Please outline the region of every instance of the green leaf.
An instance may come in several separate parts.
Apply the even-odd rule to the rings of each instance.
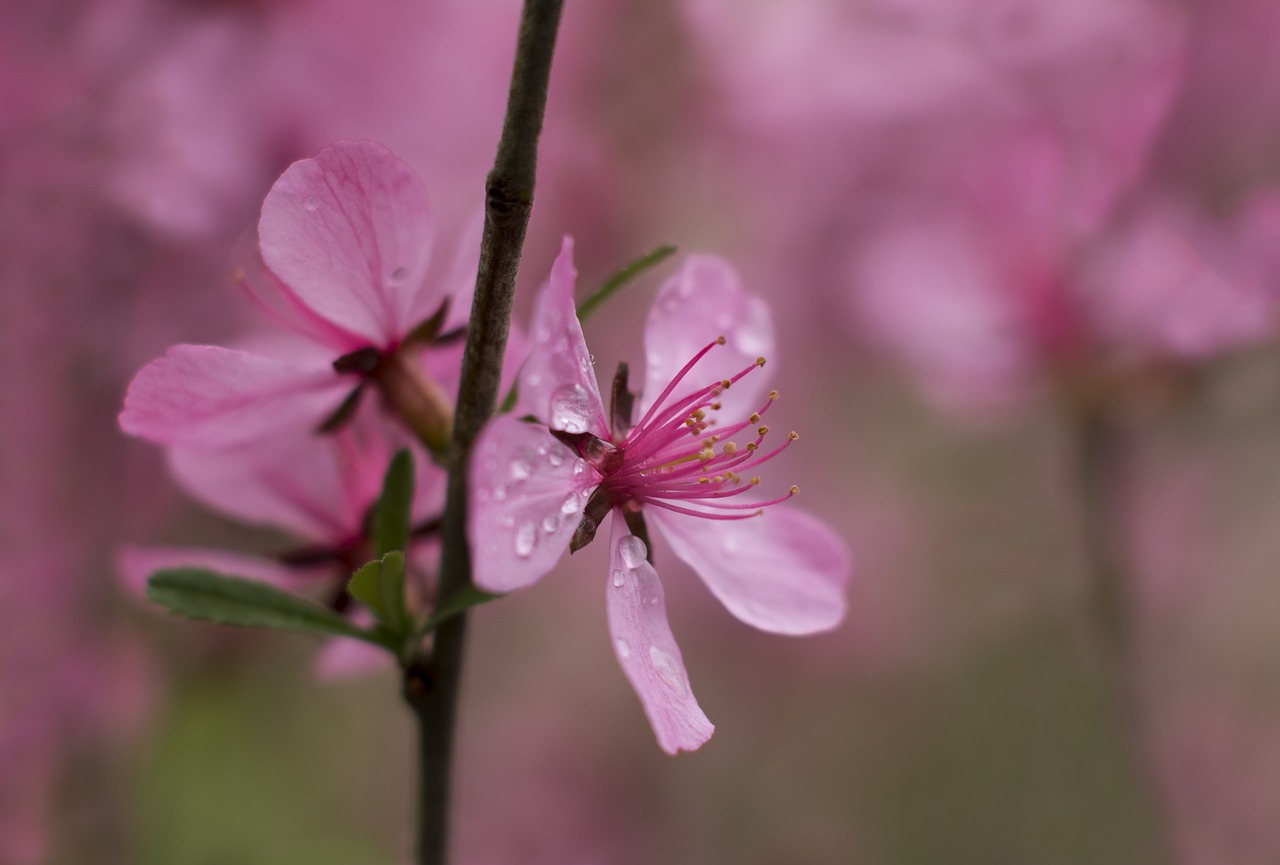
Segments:
[[[188,618],[222,624],[351,637],[386,646],[378,637],[355,626],[338,614],[313,602],[260,582],[225,575],[202,568],[177,568],[158,571],[147,583],[147,597],[174,613]]]
[[[381,496],[376,506],[374,520],[374,532],[377,554],[380,558],[393,551],[407,551],[409,542],[411,513],[414,490],[414,471],[413,458],[408,449],[401,449],[393,458],[386,473]]]
[[[676,246],[667,244],[659,247],[630,262],[606,280],[600,288],[577,306],[577,314],[580,321],[584,320],[593,313],[616,292],[637,277],[673,255],[677,250]]]
[[[491,594],[478,589],[473,586],[467,586],[460,589],[447,598],[443,599],[435,611],[427,620],[423,628],[424,634],[432,631],[445,621],[471,608],[500,598],[502,595]]]
[[[409,621],[404,599],[405,561],[403,553],[394,551],[387,554],[381,559],[368,562],[355,573],[347,585],[349,593],[366,606],[398,642],[408,633]]]

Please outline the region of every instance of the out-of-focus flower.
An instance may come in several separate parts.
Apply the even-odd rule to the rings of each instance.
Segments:
[[[139,372],[130,386],[119,422],[126,432],[166,444],[212,448],[239,446],[285,426],[297,431],[319,425],[353,392],[374,380],[404,420],[434,446],[446,440],[451,419],[449,403],[437,381],[421,374],[419,350],[468,307],[479,248],[465,250],[471,266],[457,266],[443,277],[427,278],[433,226],[425,189],[409,167],[385,148],[371,142],[341,142],[288,168],[266,197],[258,230],[263,268],[242,280],[253,297],[281,324],[317,348],[286,359],[213,346],[178,345]],[[430,320],[433,325],[425,335],[412,332]]]
[[[765,501],[753,494],[761,479],[747,475],[797,440],[793,432],[777,447],[766,447],[768,427],[761,422],[778,394],[763,395],[759,370],[772,343],[772,326],[766,305],[742,291],[737,275],[721,259],[694,257],[661,288],[645,328],[647,372],[642,394],[634,406],[623,367],[614,382],[610,409],[606,414],[574,307],[572,244],[567,238],[534,312],[534,348],[521,373],[518,404],[514,413],[495,419],[479,437],[473,459],[468,527],[477,586],[500,593],[530,585],[551,569],[567,544],[572,551],[590,542],[605,516],[612,513],[608,618],[617,659],[640,698],[661,745],[668,753],[700,747],[714,729],[691,694],[681,655],[668,626],[661,583],[651,562],[646,520],[653,523],[736,617],[765,631],[807,635],[834,627],[844,614],[843,589],[851,566],[843,543],[821,521],[790,508],[775,508],[798,490]]]
[[[148,577],[160,568],[204,567],[294,590],[322,593],[322,600],[344,611],[347,607],[346,582],[354,571],[375,555],[369,535],[370,513],[380,494],[383,475],[395,449],[410,445],[404,433],[373,411],[362,411],[352,423],[331,435],[299,437],[286,433],[267,437],[251,447],[219,450],[168,448],[167,455],[172,474],[188,493],[213,509],[243,522],[277,528],[303,541],[302,545],[272,558],[201,548],[128,546],[121,551],[118,564],[128,587],[141,595]],[[412,519],[419,532],[409,553],[422,574],[433,570],[437,553],[430,530],[443,505],[443,473],[426,459],[415,460],[416,474]],[[320,657],[322,668],[359,669],[359,665],[344,664],[344,656],[386,659],[385,653],[342,639]],[[422,599],[432,590],[419,584],[414,591]]]

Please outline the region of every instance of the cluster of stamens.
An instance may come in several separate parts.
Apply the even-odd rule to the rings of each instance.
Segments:
[[[713,519],[745,519],[762,513],[765,507],[784,501],[799,492],[793,485],[786,494],[767,501],[734,501],[760,484],[761,478],[751,472],[774,457],[799,438],[791,431],[780,445],[769,449],[763,447],[770,429],[760,421],[780,394],[771,390],[763,404],[744,420],[722,424],[715,414],[721,410],[720,396],[742,378],[766,364],[762,356],[735,375],[706,386],[689,395],[668,403],[669,396],[702,358],[715,347],[726,343],[720,336],[697,353],[671,381],[640,420],[616,444],[623,456],[620,466],[606,475],[602,485],[613,503],[633,502],[661,507],[679,513]],[[732,439],[745,432],[754,438],[742,445]]]

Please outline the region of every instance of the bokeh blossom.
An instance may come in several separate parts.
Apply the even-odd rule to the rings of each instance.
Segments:
[[[126,432],[165,444],[211,448],[240,446],[284,427],[300,433],[324,425],[347,400],[355,402],[371,380],[407,423],[435,448],[444,448],[451,423],[450,402],[437,379],[424,371],[424,363],[447,379],[459,348],[451,344],[445,358],[426,350],[447,327],[466,321],[478,253],[478,233],[468,239],[453,266],[441,274],[428,274],[434,225],[424,186],[410,168],[382,146],[371,142],[341,142],[288,168],[265,199],[257,231],[262,267],[254,266],[253,255],[239,280],[264,311],[302,341],[276,356],[213,346],[178,345],[142,370],[131,384],[119,422]]]
[[[469,527],[475,583],[486,591],[505,592],[531,585],[552,568],[565,549],[577,550],[591,541],[606,515],[612,515],[607,598],[608,621],[617,659],[640,698],[662,748],[670,753],[698,748],[714,730],[692,695],[682,658],[667,621],[662,585],[653,564],[647,524],[652,523],[735,617],[762,630],[785,634],[808,634],[830,629],[842,619],[850,563],[843,542],[820,520],[782,504],[798,490],[768,499],[755,494],[761,479],[751,473],[797,441],[796,433],[771,438],[763,419],[779,394],[763,391],[763,353],[773,346],[772,322],[764,302],[745,293],[732,269],[720,259],[695,256],[660,289],[645,328],[646,374],[638,400],[628,390],[625,366],[614,380],[609,411],[604,406],[574,306],[575,271],[567,238],[533,314],[533,349],[519,376],[519,398],[515,411],[492,421],[479,438],[472,460]]]

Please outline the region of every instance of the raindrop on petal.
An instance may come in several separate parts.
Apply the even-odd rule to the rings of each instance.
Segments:
[[[566,515],[576,514],[582,507],[578,493],[570,493],[561,504],[561,512]]]
[[[620,556],[627,567],[633,569],[640,567],[646,560],[647,548],[641,539],[632,535],[628,535],[620,540],[619,545]]]
[[[557,447],[550,449],[547,454],[547,462],[553,467],[558,467],[564,463],[564,449]]]
[[[552,428],[571,433],[582,433],[587,431],[592,407],[590,397],[585,387],[576,382],[559,386],[552,394],[550,406],[551,413],[550,424]]]
[[[542,521],[542,528],[544,532],[551,533],[555,532],[560,526],[562,522],[561,514],[553,512],[546,515]]]
[[[616,646],[619,657],[626,658],[630,656],[630,646],[626,640],[620,638],[616,640]]]
[[[517,457],[509,466],[509,470],[511,478],[516,481],[522,481],[529,478],[532,473],[532,468],[529,462]]]
[[[314,195],[310,195],[304,200],[303,205],[304,209],[308,211],[316,211],[320,206],[320,200]]]
[[[528,558],[532,553],[537,543],[537,529],[532,521],[524,521],[517,527],[514,537],[514,548],[516,555],[522,558]]]
[[[612,572],[612,582],[614,586],[620,588],[624,586],[625,582],[625,572],[619,569],[614,569]]]

